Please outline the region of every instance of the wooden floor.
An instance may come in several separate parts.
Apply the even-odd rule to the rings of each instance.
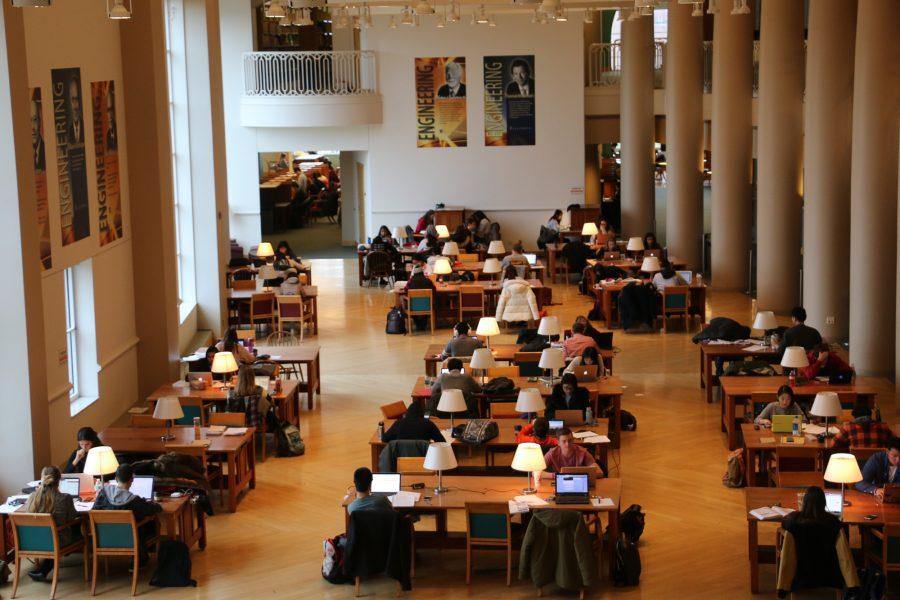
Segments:
[[[447,339],[448,328],[434,335],[390,336],[384,334],[385,318],[394,297],[384,289],[358,288],[355,260],[314,260],[314,279],[319,287],[320,335],[324,395],[313,411],[300,414],[307,451],[305,457],[271,459],[257,469],[257,487],[239,506],[237,513],[216,515],[209,522],[209,544],[205,552],[192,551],[193,574],[200,586],[195,589],[149,589],[149,573],[143,574],[138,593],[163,598],[353,598],[353,586],[333,586],[321,578],[322,540],[343,531],[343,513],[339,504],[357,466],[369,465],[368,441],[378,420],[380,404],[407,398],[414,379],[425,372],[422,358],[426,345]],[[625,384],[622,406],[637,416],[638,431],[623,434],[622,450],[613,457],[624,483],[623,504],[641,503],[648,516],[640,547],[643,571],[639,588],[617,590],[605,579],[594,588],[590,597],[663,598],[750,598],[743,491],[725,488],[721,482],[727,452],[719,425],[719,406],[706,403],[699,385],[698,351],[676,318],[667,334],[624,335],[617,329],[613,342],[622,350],[615,358],[615,371]],[[533,598],[537,594],[529,582],[516,581],[507,589],[501,554],[480,553],[470,589],[464,583],[464,552],[419,552],[412,596],[419,598],[489,597],[500,593],[505,598]],[[745,294],[708,294],[707,317],[728,316],[750,323],[752,306]],[[567,325],[590,305],[573,287],[554,285],[554,301],[566,303],[551,309]],[[90,589],[81,583],[80,563],[69,563],[62,575],[57,598],[85,597]],[[97,586],[102,597],[128,597],[130,579],[121,565]],[[397,583],[383,578],[363,583],[366,596],[392,597]],[[25,580],[18,597],[45,598],[50,586]],[[762,597],[774,597],[774,569],[762,567]],[[0,592],[8,598],[11,588],[6,585]],[[544,595],[559,596],[563,593],[549,590]]]

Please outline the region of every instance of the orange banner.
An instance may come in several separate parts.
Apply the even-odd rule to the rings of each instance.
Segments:
[[[467,147],[467,115],[465,57],[443,57],[441,58],[415,58],[416,107],[417,119],[417,148],[439,147]]]
[[[97,181],[100,246],[105,245],[123,237],[122,211],[120,193],[117,126],[115,110],[114,81],[91,82],[96,172]]]

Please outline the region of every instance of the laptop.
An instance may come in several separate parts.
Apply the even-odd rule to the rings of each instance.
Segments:
[[[589,483],[589,475],[585,473],[557,473],[555,476],[555,500],[556,504],[590,504]]]
[[[566,426],[581,425],[584,423],[584,416],[582,410],[556,410],[554,415],[556,420],[563,421]]]
[[[852,382],[853,371],[844,371],[842,372],[834,373],[829,376],[828,381],[829,385],[835,385],[848,384]]]
[[[900,484],[886,484],[884,487],[884,492],[883,503],[900,503]]]
[[[661,258],[662,256],[662,249],[646,249],[643,254],[644,258],[650,257],[654,257]]]
[[[151,476],[135,476],[129,491],[133,494],[149,501],[153,501],[154,478]]]
[[[381,496],[390,496],[398,493],[401,488],[401,473],[374,473],[372,482],[371,491],[372,495]]]
[[[621,258],[621,254],[618,252],[608,251],[603,254],[603,259],[608,261],[613,260],[618,260]]]
[[[578,382],[592,382],[597,380],[598,372],[598,365],[581,365],[573,368],[572,372],[575,376]]]
[[[441,369],[441,374],[446,374],[451,373],[449,369],[445,367]],[[460,372],[461,374],[465,374],[467,373],[467,369],[464,365]]]
[[[59,483],[59,488],[60,492],[76,498],[80,496],[80,483],[79,479],[73,478],[62,478]]]
[[[61,478],[60,485],[66,480],[73,480],[79,482],[79,488],[77,493],[71,495],[78,495],[93,494],[94,490],[94,476],[82,473],[74,473],[72,474],[63,474]]]
[[[680,277],[686,284],[690,285],[693,280],[693,272],[688,270],[683,271],[676,271],[676,275]]]
[[[772,433],[778,433],[791,434],[793,431],[793,425],[796,419],[800,421],[801,417],[796,415],[772,415]]]
[[[592,466],[570,467],[562,467],[560,472],[564,474],[571,474],[575,473],[586,474],[588,475],[588,481],[589,489],[593,489],[595,485],[597,477],[601,472],[598,466]]]
[[[842,503],[841,492],[837,491],[825,491],[826,507],[826,511],[836,515],[841,515],[843,506]]]
[[[558,431],[565,427],[565,422],[561,419],[554,419],[549,421],[549,431],[551,435],[557,435]]]
[[[209,387],[212,385],[213,379],[213,374],[210,372],[188,372],[187,377],[188,383],[193,383],[196,381],[201,381],[205,382],[206,386]]]
[[[525,253],[524,256],[528,262],[529,266],[533,266],[536,264],[537,258],[536,254],[532,253]]]

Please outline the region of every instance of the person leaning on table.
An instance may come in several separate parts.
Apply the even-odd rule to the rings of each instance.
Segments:
[[[803,421],[807,421],[804,411],[795,400],[793,389],[787,385],[782,385],[777,392],[777,400],[766,405],[756,418],[755,423],[762,426],[771,426],[773,415],[795,415],[800,416]]]
[[[872,455],[866,462],[862,470],[863,480],[855,484],[855,488],[860,492],[872,494],[880,501],[884,498],[884,486],[889,483],[894,484],[900,483],[900,442],[900,438],[894,437],[888,443],[885,449]]]

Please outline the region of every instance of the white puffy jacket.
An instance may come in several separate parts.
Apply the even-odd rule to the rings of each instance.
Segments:
[[[540,317],[535,295],[528,282],[518,278],[505,281],[497,305],[496,320],[505,322],[536,320]]]

